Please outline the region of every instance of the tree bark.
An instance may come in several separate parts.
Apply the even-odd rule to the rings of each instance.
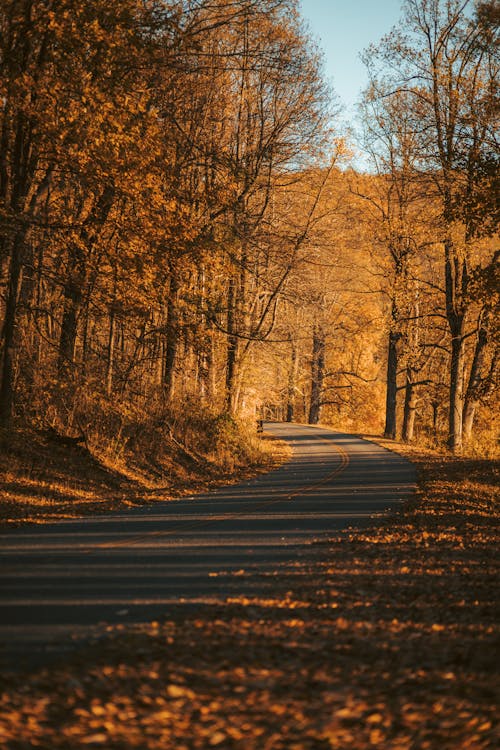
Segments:
[[[79,314],[83,297],[82,287],[83,283],[81,276],[76,277],[72,276],[66,283],[64,289],[64,309],[61,324],[58,355],[58,373],[62,377],[68,374],[74,362]]]
[[[78,321],[82,305],[87,271],[88,260],[97,243],[100,231],[105,223],[113,204],[115,192],[114,185],[108,185],[103,188],[102,192],[80,230],[81,245],[70,247],[70,254],[66,282],[64,288],[64,309],[61,327],[58,357],[58,372],[61,377],[67,375],[74,361],[78,328]]]
[[[108,344],[107,349],[106,385],[106,392],[108,396],[111,396],[113,388],[114,360],[115,344],[115,309],[111,306],[109,318]]]
[[[433,433],[436,437],[438,432],[439,410],[439,405],[440,405],[438,401],[432,401],[431,405],[432,407],[432,417]]]
[[[293,422],[295,411],[295,401],[296,383],[299,365],[298,348],[296,342],[292,340],[291,343],[291,359],[289,367],[287,398],[286,421],[289,422]]]
[[[479,403],[478,390],[482,380],[481,376],[485,361],[486,350],[488,342],[487,317],[480,325],[478,330],[474,355],[465,396],[465,402],[463,416],[463,439],[465,443],[471,440],[474,420],[476,410]]]
[[[449,449],[454,453],[461,453],[463,442],[463,419],[464,397],[463,389],[464,363],[464,342],[461,336],[452,339],[452,348],[450,374],[450,393],[449,416],[449,427],[447,445]]]
[[[399,332],[390,331],[388,345],[387,370],[386,397],[385,422],[384,437],[391,439],[396,439],[397,423],[397,382],[398,360],[398,343],[400,336]]]
[[[326,337],[323,329],[315,325],[313,332],[313,340],[311,370],[311,393],[308,420],[308,424],[316,424],[319,422],[321,413],[321,403],[323,387],[325,364],[325,359]]]
[[[464,296],[466,292],[468,283],[468,271],[465,259],[461,260],[456,253],[452,240],[448,239],[445,242],[445,279],[447,319],[451,334],[451,348],[449,406],[449,424],[447,444],[448,449],[454,453],[461,453],[463,444],[464,375],[465,355],[465,345],[464,332],[465,310]]]
[[[13,413],[14,391],[14,351],[17,305],[22,273],[22,256],[24,244],[24,233],[20,232],[15,237],[13,243],[9,273],[8,290],[3,329],[3,348],[2,377],[0,391],[0,423],[7,428],[11,421]]]
[[[414,437],[414,427],[416,414],[417,398],[417,387],[413,381],[413,373],[410,368],[407,369],[406,380],[405,395],[403,421],[402,432],[402,438],[404,442],[408,443],[412,441]]]
[[[236,335],[235,323],[236,285],[234,278],[231,278],[229,283],[228,296],[227,325],[228,336],[227,341],[226,370],[226,389],[225,404],[227,411],[233,414],[236,408],[235,399],[235,392],[238,348],[238,339]]]
[[[169,401],[173,398],[175,383],[175,366],[179,340],[179,325],[177,305],[177,296],[179,289],[179,282],[174,272],[170,279],[170,285],[167,306],[167,313],[166,336],[164,359],[164,373],[163,382],[166,396]]]

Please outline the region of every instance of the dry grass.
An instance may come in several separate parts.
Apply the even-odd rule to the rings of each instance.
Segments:
[[[0,525],[17,525],[25,523],[43,523],[65,518],[110,512],[174,497],[251,477],[278,465],[288,458],[289,452],[285,445],[268,437],[247,436],[244,454],[238,463],[226,461],[225,448],[221,455],[195,456],[184,455],[177,446],[166,443],[161,458],[161,464],[152,468],[141,455],[120,457],[107,450],[97,457],[97,451],[91,453],[85,446],[69,443],[51,433],[24,429],[0,434]]]

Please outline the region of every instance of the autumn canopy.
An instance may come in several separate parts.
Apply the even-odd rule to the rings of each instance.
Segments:
[[[457,453],[470,441],[491,442],[498,343],[497,165],[498,15],[496,4],[408,0],[404,25],[365,54],[372,81],[362,97],[363,149],[372,161],[363,174],[348,165],[352,146],[342,135],[334,104],[321,76],[321,59],[304,26],[296,0],[181,0],[147,1],[5,0],[0,7],[0,417],[4,430],[21,421],[71,435],[83,433],[89,445],[108,445],[142,426],[190,421],[198,431],[222,416],[323,421],[352,430],[378,431],[445,442]]]

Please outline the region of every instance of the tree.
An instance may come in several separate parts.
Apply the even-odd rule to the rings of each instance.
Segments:
[[[54,3],[24,1],[4,4],[0,17],[2,46],[0,60],[4,106],[0,116],[3,142],[1,174],[2,247],[8,259],[8,291],[5,304],[0,412],[3,423],[8,424],[12,415],[14,392],[14,366],[21,280],[33,264],[32,248],[43,241],[58,258],[51,271],[63,288],[63,308],[58,346],[60,376],[74,360],[78,321],[87,288],[90,265],[98,254],[102,239],[109,241],[109,220],[117,198],[123,199],[130,187],[122,190],[130,174],[130,151],[137,155],[137,134],[145,125],[137,122],[139,113],[144,111],[142,90],[133,88],[142,43],[137,2],[123,2],[118,11],[97,0],[83,5],[67,0]],[[29,290],[25,283],[24,302],[29,304]]]
[[[457,452],[461,451],[464,398],[464,380],[467,363],[467,344],[470,310],[468,294],[472,266],[476,263],[474,241],[477,223],[477,212],[469,209],[474,203],[470,199],[480,187],[482,180],[476,165],[488,163],[491,146],[489,134],[493,129],[492,99],[496,87],[497,73],[491,45],[485,45],[484,27],[465,14],[469,1],[431,2],[424,0],[406,0],[406,29],[400,29],[384,39],[378,49],[371,51],[388,75],[387,85],[406,94],[411,110],[418,142],[418,168],[432,180],[440,206],[447,318],[451,345],[450,371],[448,448]]]
[[[415,133],[415,124],[406,92],[385,90],[382,82],[373,80],[371,86],[365,93],[361,109],[364,128],[364,144],[374,166],[377,178],[366,181],[366,191],[359,178],[352,191],[366,202],[376,226],[376,238],[386,249],[391,267],[386,291],[390,299],[390,318],[387,355],[386,397],[384,436],[395,439],[397,430],[397,412],[398,378],[404,338],[404,330],[413,320],[413,328],[418,325],[412,280],[412,265],[415,254],[420,251],[422,216],[425,209],[427,222],[429,204],[423,201],[423,184],[416,168],[419,156]],[[411,378],[407,378],[408,389],[407,404],[411,403],[415,396]],[[370,69],[370,56],[364,61]]]

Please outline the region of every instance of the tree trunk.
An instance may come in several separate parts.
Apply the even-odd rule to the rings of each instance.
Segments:
[[[413,381],[413,373],[410,368],[407,369],[406,380],[405,395],[403,421],[402,432],[402,438],[404,442],[408,443],[412,441],[414,437],[414,427],[416,414],[417,398],[417,388]]]
[[[232,413],[236,410],[235,397],[235,392],[237,365],[238,347],[238,339],[236,335],[235,324],[235,308],[236,296],[235,281],[232,277],[229,282],[228,297],[227,326],[228,335],[227,344],[226,367],[226,395],[225,400],[226,409]]]
[[[463,440],[464,377],[465,351],[464,329],[465,313],[465,296],[468,284],[468,272],[466,260],[459,257],[455,250],[452,239],[446,239],[445,244],[445,270],[446,312],[451,335],[451,349],[449,407],[449,424],[447,445],[448,449],[454,453],[461,453]]]
[[[83,300],[89,258],[98,240],[99,234],[106,221],[114,201],[114,185],[106,185],[80,230],[81,246],[75,245],[70,248],[70,253],[66,283],[64,289],[65,304],[61,326],[58,359],[58,370],[60,376],[65,376],[74,361],[78,328],[78,322]]]
[[[237,357],[238,341],[235,336],[231,336],[228,338],[227,351],[226,376],[226,407],[228,411],[232,413],[236,410],[235,397],[236,372],[237,370]]]
[[[179,341],[179,325],[177,305],[177,296],[179,289],[179,282],[175,275],[171,275],[169,294],[167,305],[167,317],[166,334],[164,368],[164,375],[163,382],[167,399],[171,400],[173,396],[175,384],[175,368],[176,358]]]
[[[464,365],[464,345],[463,336],[452,338],[452,349],[450,373],[450,393],[449,416],[449,430],[447,443],[447,447],[454,453],[461,453],[463,442],[463,419],[464,397],[463,389]]]
[[[67,282],[64,288],[64,296],[65,300],[63,316],[61,324],[58,357],[58,372],[61,377],[67,375],[74,362],[79,314],[83,297],[82,288],[82,282],[81,278],[70,278]]]
[[[203,403],[215,404],[217,392],[215,358],[215,348],[214,337],[211,333],[211,327],[209,324],[200,355],[199,372],[200,379],[199,388],[200,397]]]
[[[398,360],[398,342],[401,334],[390,330],[389,336],[387,366],[386,403],[384,437],[392,439],[396,439],[397,423],[397,382]]]
[[[198,354],[198,390],[201,401],[205,404],[208,401],[213,404],[216,390],[215,386],[214,357],[214,328],[213,323],[206,311],[209,292],[207,290],[207,282],[205,270],[202,265],[199,270],[198,281],[198,291],[201,302],[199,313],[199,321],[201,334],[200,338]]]
[[[308,424],[316,424],[320,421],[322,395],[325,363],[325,353],[326,343],[324,331],[319,327],[315,327],[313,333],[313,341],[311,371],[311,394],[308,419]]]
[[[440,405],[438,401],[433,401],[431,405],[432,407],[432,415],[433,432],[434,436],[437,436],[438,430],[439,409],[439,405]]]
[[[291,343],[291,359],[289,369],[287,397],[286,422],[293,422],[295,411],[295,400],[296,384],[299,365],[298,348],[296,342],[292,340]]]
[[[463,439],[465,443],[471,440],[475,413],[479,402],[478,395],[478,390],[482,380],[481,375],[485,360],[486,348],[488,343],[487,318],[481,322],[478,331],[473,360],[471,367],[465,399],[463,418]]]
[[[10,423],[13,411],[14,393],[14,353],[16,321],[21,284],[24,259],[26,237],[29,230],[25,228],[17,232],[13,239],[10,257],[10,265],[8,271],[8,285],[2,333],[3,347],[3,354],[0,393],[0,422],[6,426]],[[30,201],[27,213],[28,218],[33,218],[39,210],[40,206],[47,194],[51,184],[52,170],[49,169],[35,191]],[[12,195],[11,206],[14,212],[20,211],[28,189],[26,180],[27,176],[24,169],[20,168],[19,174],[16,179],[17,186]],[[23,139],[20,135],[18,143],[22,143]]]
[[[7,427],[11,421],[13,412],[14,392],[14,348],[16,321],[17,306],[22,273],[22,256],[24,244],[24,233],[18,233],[14,239],[13,243],[9,273],[8,289],[3,328],[3,348],[2,377],[0,391],[0,423]]]
[[[108,396],[111,396],[113,388],[114,359],[115,345],[115,312],[113,306],[110,309],[107,353],[106,384],[106,392]]]
[[[197,389],[202,403],[206,403],[208,399],[212,397],[211,389],[213,360],[212,355],[212,346],[211,337],[204,336],[201,342],[200,349],[197,355]]]

